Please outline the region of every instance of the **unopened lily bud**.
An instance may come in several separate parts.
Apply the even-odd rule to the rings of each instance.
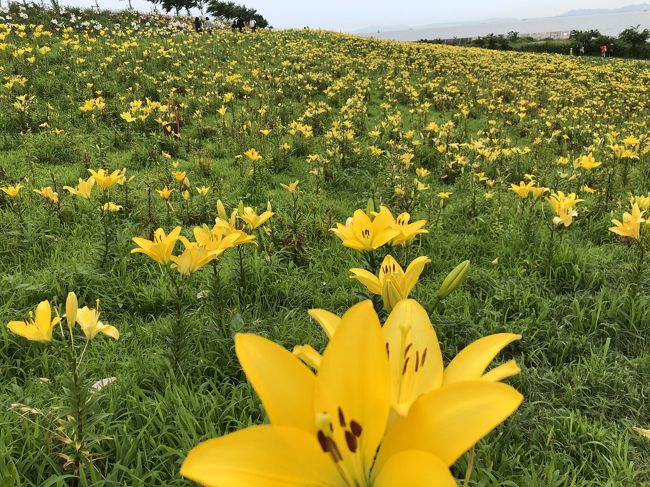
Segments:
[[[375,212],[375,207],[373,198],[369,198],[367,204],[367,209],[366,213],[369,215]]]
[[[78,301],[76,296],[74,292],[69,292],[66,301],[66,320],[69,327],[70,328],[74,327],[76,320],[77,313],[78,309]]]
[[[459,287],[465,279],[467,273],[470,267],[470,261],[466,260],[460,264],[450,272],[444,280],[441,286],[437,292],[437,297],[440,299],[444,299]]]

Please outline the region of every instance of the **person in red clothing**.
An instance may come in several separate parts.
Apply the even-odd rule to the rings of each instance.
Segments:
[[[604,59],[607,55],[608,48],[607,45],[601,45],[600,47],[601,55]]]

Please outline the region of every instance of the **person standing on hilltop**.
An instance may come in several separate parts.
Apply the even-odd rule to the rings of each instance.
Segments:
[[[255,18],[251,18],[250,22],[249,23],[250,27],[253,32],[256,32],[257,25],[256,20]]]
[[[194,27],[196,32],[199,33],[202,31],[202,23],[200,18],[199,17],[195,17],[194,22]]]
[[[604,44],[600,46],[601,56],[602,58],[606,58],[608,49],[607,45]]]
[[[214,25],[213,23],[210,19],[209,17],[205,17],[204,24],[203,23],[205,31],[212,35],[213,32]]]

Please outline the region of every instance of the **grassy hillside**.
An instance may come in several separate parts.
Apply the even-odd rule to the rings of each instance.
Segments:
[[[242,372],[232,346],[236,332],[258,333],[290,349],[306,342],[321,351],[328,340],[306,311],[319,307],[339,314],[371,294],[350,276],[349,268],[370,266],[373,273],[388,251],[404,266],[419,255],[431,258],[412,294],[429,311],[446,362],[473,340],[493,333],[510,332],[524,335],[498,356],[497,364],[516,358],[522,372],[507,381],[526,397],[518,411],[478,445],[471,485],[566,486],[650,484],[650,442],[631,428],[650,427],[650,280],[643,250],[650,242],[650,228],[642,223],[642,241],[610,233],[611,220],[631,211],[630,199],[650,192],[650,72],[644,63],[613,61],[607,64],[558,56],[385,42],[321,32],[298,31],[197,34],[156,19],[18,10],[0,15],[0,185],[24,185],[17,198],[0,191],[0,486],[172,486],[193,485],[179,476],[180,463],[198,442],[265,420],[264,410]],[[69,369],[64,345],[29,342],[8,330],[6,322],[23,319],[44,299],[64,314],[66,294],[73,289],[85,306],[101,300],[102,321],[119,329],[119,341],[100,334],[84,352],[83,376],[88,385],[109,377],[116,380],[95,393],[83,450],[75,447],[74,409],[69,400]],[[133,250],[132,236],[150,238],[159,226],[168,232],[179,224],[189,239],[194,226],[214,223],[217,199],[229,210],[248,206],[261,213],[270,206],[275,215],[251,232],[259,244],[233,248],[184,281],[181,298],[160,265]],[[369,257],[343,246],[330,229],[373,200],[398,215],[406,210],[429,231],[406,246],[383,247]],[[105,192],[96,183],[89,200],[66,191],[98,168],[127,171],[119,183]],[[435,294],[448,272],[465,259],[472,265],[464,283],[440,304]],[[558,226],[546,197],[558,190],[581,199]],[[510,187],[531,182],[548,191],[522,198]],[[458,479],[465,477],[467,454],[451,468]],[[48,199],[34,192],[46,186],[59,195]],[[108,201],[122,207],[115,213],[98,209]],[[281,186],[299,180],[296,194]],[[166,202],[156,191],[174,189]],[[648,210],[650,200],[636,198],[640,208]]]

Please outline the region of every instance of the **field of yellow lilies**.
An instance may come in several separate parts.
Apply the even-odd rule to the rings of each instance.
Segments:
[[[104,486],[534,486],[650,486],[650,68],[643,63],[388,42],[324,32],[281,31],[193,33],[185,20],[134,14],[13,6],[0,12],[0,483],[3,487]]]

